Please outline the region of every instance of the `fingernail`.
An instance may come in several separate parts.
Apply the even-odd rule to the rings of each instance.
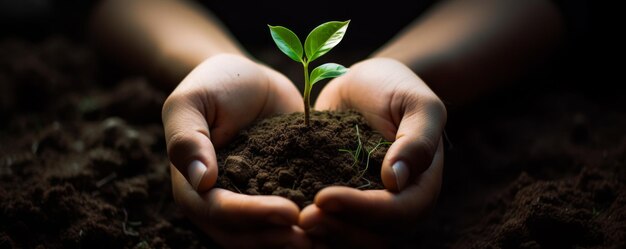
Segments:
[[[397,161],[392,165],[392,169],[394,173],[396,179],[396,183],[398,188],[398,190],[402,190],[405,186],[409,177],[410,173],[408,168],[406,164],[402,161]]]
[[[197,190],[200,183],[204,175],[207,170],[206,166],[201,162],[197,160],[193,160],[190,164],[188,168],[188,174],[190,183],[194,189],[195,190]]]

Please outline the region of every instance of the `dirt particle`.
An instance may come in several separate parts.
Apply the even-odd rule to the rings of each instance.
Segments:
[[[269,174],[266,172],[261,172],[256,175],[257,185],[261,185],[265,183],[269,178]]]
[[[269,193],[267,192],[272,193],[277,187],[277,182],[271,181],[272,182],[267,182],[263,184],[262,191],[262,192]]]
[[[229,156],[225,161],[224,165],[224,169],[226,174],[232,181],[238,185],[243,185],[247,184],[252,174],[252,169],[247,159],[242,156]]]
[[[274,195],[282,196],[284,197],[291,200],[300,206],[304,206],[307,204],[307,200],[305,196],[300,190],[296,190],[292,189],[279,187],[279,188],[271,193]]]
[[[288,187],[292,186],[296,178],[295,174],[290,170],[282,169],[284,170],[280,170],[278,174],[278,178],[279,182],[282,187]]]

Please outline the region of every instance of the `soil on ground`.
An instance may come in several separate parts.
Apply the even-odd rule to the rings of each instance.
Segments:
[[[180,213],[172,198],[160,113],[161,105],[167,95],[144,78],[119,73],[114,65],[103,64],[90,48],[63,38],[53,37],[40,42],[30,42],[19,39],[0,40],[0,248],[218,248]],[[526,85],[458,111],[450,109],[446,133],[443,187],[436,208],[424,220],[395,243],[402,248],[626,248],[626,135],[626,100],[616,91],[606,91],[600,95],[590,94],[587,88],[556,88],[537,89]],[[298,171],[282,173],[267,169],[267,176],[278,177],[277,188],[259,189],[263,173],[236,184],[241,192],[253,193],[255,184],[259,193],[274,193],[277,189],[290,190],[309,184],[321,187],[329,183],[296,183],[303,170],[312,168],[302,163]],[[298,141],[287,149],[291,160],[273,158],[280,165],[299,164]],[[343,149],[354,149],[355,132],[350,122],[344,135],[351,144],[336,145]],[[245,150],[236,150],[234,161],[252,160]],[[290,132],[283,130],[265,141],[276,141]],[[225,183],[229,170],[226,166],[222,171],[221,181]],[[339,153],[343,162],[350,161],[349,153]],[[305,199],[316,190],[300,190]],[[257,149],[263,151],[273,147],[260,144]],[[527,79],[542,87],[548,83]],[[559,78],[545,80],[559,83]],[[256,134],[250,130],[243,137]],[[340,180],[347,184],[353,178]],[[287,130],[288,124],[277,128]]]

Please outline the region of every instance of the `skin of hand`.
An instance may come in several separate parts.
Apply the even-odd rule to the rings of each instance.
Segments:
[[[164,103],[162,114],[168,153],[171,163],[171,169],[174,198],[181,210],[200,228],[222,246],[229,248],[271,248],[289,246],[296,248],[308,248],[311,244],[304,231],[297,227],[300,210],[295,203],[279,196],[249,196],[214,187],[218,173],[215,149],[224,146],[237,133],[256,119],[277,113],[288,113],[302,110],[302,102],[299,92],[285,76],[265,66],[252,61],[241,55],[219,54],[208,59],[199,65],[181,82]]]
[[[316,244],[327,245],[333,248],[384,248],[390,245],[391,238],[412,226],[433,207],[440,191],[443,167],[443,148],[441,138],[447,115],[445,106],[420,78],[403,64],[393,59],[383,58],[376,58],[363,61],[352,66],[347,74],[331,81],[322,91],[316,102],[316,109],[354,109],[361,113],[372,127],[378,131],[389,141],[393,141],[383,161],[381,175],[385,190],[361,190],[345,187],[329,187],[322,190],[317,194],[314,203],[304,208],[300,215],[299,225],[314,239]]]

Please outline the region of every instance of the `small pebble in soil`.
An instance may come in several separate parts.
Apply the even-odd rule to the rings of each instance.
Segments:
[[[249,163],[247,159],[242,156],[229,156],[225,161],[224,167],[226,175],[230,177],[233,182],[238,185],[243,185],[247,184],[252,174],[252,168]]]

